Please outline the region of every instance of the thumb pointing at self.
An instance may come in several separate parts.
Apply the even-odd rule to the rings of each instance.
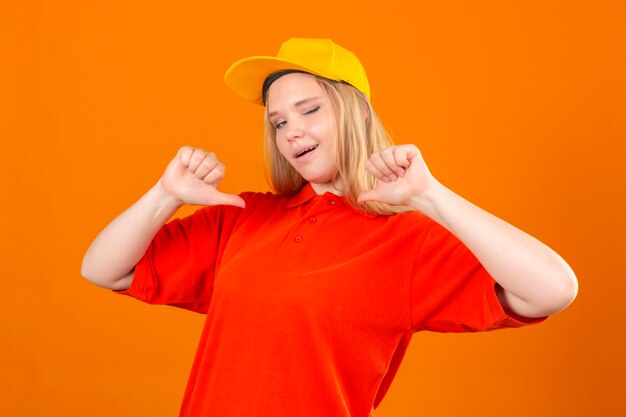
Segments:
[[[220,205],[230,205],[243,208],[245,204],[244,200],[236,195],[223,193],[217,190],[218,185],[224,176],[225,170],[224,164],[220,162],[214,154],[201,149],[185,146],[180,148],[177,154],[169,164],[159,181],[166,192],[177,199],[183,204],[211,206]]]
[[[357,199],[358,203],[362,204],[368,201],[375,201],[379,200],[380,197],[378,192],[375,187],[374,189],[362,191],[358,196]]]
[[[245,208],[245,201],[239,196],[232,194],[228,194],[217,191],[215,195],[213,200],[215,205],[229,205],[238,207]]]

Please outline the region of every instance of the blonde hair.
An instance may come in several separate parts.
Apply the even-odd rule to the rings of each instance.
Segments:
[[[373,153],[393,144],[391,137],[382,124],[366,96],[349,84],[316,77],[333,110],[335,126],[335,149],[337,172],[332,179],[335,184],[340,177],[342,184],[342,192],[347,201],[355,208],[374,214],[385,215],[406,211],[406,208],[392,206],[388,204],[370,200],[361,205],[357,201],[358,195],[363,191],[374,188],[377,180],[365,170],[365,163]],[[270,182],[276,193],[289,196],[296,195],[307,182],[279,152],[276,143],[276,129],[269,119],[266,106],[265,117],[265,149],[270,168]]]

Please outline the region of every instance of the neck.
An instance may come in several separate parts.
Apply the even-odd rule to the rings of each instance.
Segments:
[[[321,184],[311,183],[311,186],[316,193],[316,194],[321,195],[327,192],[340,196],[344,195],[343,194],[340,180],[337,180],[335,184],[331,182]]]

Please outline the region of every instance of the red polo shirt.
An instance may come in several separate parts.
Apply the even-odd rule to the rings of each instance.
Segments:
[[[540,322],[544,319],[525,319],[504,312],[495,294],[494,281],[467,248],[441,226],[419,212],[386,216],[368,215],[349,206],[343,198],[329,193],[318,196],[308,184],[296,197],[288,198],[266,193],[243,193],[246,209],[224,206],[203,208],[187,218],[172,221],[163,227],[136,268],[131,287],[123,293],[152,304],[169,304],[208,314],[182,405],[181,416],[259,417],[370,416],[391,383],[413,332],[424,330],[443,332],[483,331]]]

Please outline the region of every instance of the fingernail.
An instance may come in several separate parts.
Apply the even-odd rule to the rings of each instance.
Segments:
[[[391,181],[393,181],[397,180],[398,177],[397,176],[392,174],[393,175],[389,175],[391,176],[389,177]]]

